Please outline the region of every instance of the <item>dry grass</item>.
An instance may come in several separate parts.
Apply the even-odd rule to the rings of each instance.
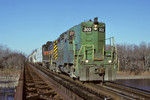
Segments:
[[[3,76],[19,76],[21,72],[21,70],[9,69],[0,69],[0,74],[1,78]]]

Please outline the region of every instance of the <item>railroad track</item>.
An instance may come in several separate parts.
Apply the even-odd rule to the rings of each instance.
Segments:
[[[150,100],[150,91],[148,91],[137,88],[124,85],[113,82],[105,82],[103,85],[103,87],[115,92],[126,96],[130,96],[128,97],[138,100],[136,99],[141,100]]]
[[[53,85],[49,82],[47,82],[47,79],[46,81],[40,73],[39,73],[33,68],[28,64],[27,65],[25,68],[25,94],[26,94],[25,96],[26,100],[61,100],[65,99],[61,96],[65,94],[60,95],[58,91],[56,91],[57,89],[53,87]]]
[[[95,91],[98,91],[107,96],[111,97],[113,99],[118,100],[122,100],[126,99],[131,100],[150,100],[150,91],[148,91],[132,87],[120,84],[113,82],[107,82],[109,81],[102,83],[104,84],[100,83],[102,84],[94,83],[88,83],[88,86],[90,86],[94,89],[98,89]]]
[[[52,71],[45,68],[41,67],[37,65],[36,64],[36,68],[42,72],[43,73],[50,77],[51,77],[60,84],[67,88],[69,88],[69,91],[73,91],[78,97],[82,98],[82,100],[114,100],[150,100],[150,96],[148,92],[149,91],[146,91],[129,87],[121,85],[121,84],[114,83],[110,82],[106,82],[102,84],[102,83],[100,84],[88,82],[83,84],[84,83],[77,80],[74,80],[69,77],[65,75],[52,72]],[[80,100],[78,99],[72,98],[75,100]],[[56,76],[53,76],[54,75]],[[60,79],[62,80],[59,80]],[[71,88],[72,87],[74,88]]]
[[[61,91],[62,90],[74,100],[106,100],[104,99],[108,100],[112,100],[111,99],[107,99],[105,98],[110,98],[103,95],[98,93],[99,94],[95,94],[95,92],[92,92],[94,91],[87,89],[89,88],[85,88],[81,85],[83,85],[81,81],[79,85],[78,81],[76,81],[65,75],[56,73],[51,71],[52,70],[49,70],[45,68],[41,67],[37,65],[36,66],[32,64],[34,66],[42,73],[44,74],[49,78],[51,78],[51,82],[52,80],[54,84],[60,87]]]

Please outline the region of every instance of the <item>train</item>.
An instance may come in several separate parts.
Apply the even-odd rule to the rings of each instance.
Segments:
[[[34,50],[28,57],[28,61],[34,63],[42,64],[43,57],[42,54],[42,47],[39,48]]]
[[[35,54],[39,55],[40,54],[42,56],[39,56],[43,67],[45,67],[53,71],[58,73],[62,73],[66,74],[72,78],[74,78],[84,82],[85,81],[99,81],[108,80],[108,81],[117,79],[116,78],[116,72],[118,63],[117,56],[117,50],[115,42],[113,37],[106,39],[105,32],[105,23],[101,22],[98,22],[98,18],[96,17],[92,22],[91,18],[89,21],[82,22],[79,24],[62,33],[58,38],[53,41],[48,41],[46,44],[42,45],[41,49],[40,50],[36,50],[28,57],[29,61],[30,62],[37,63],[39,62],[36,57],[39,57]]]

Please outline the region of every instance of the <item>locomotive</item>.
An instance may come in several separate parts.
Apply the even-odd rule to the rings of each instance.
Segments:
[[[105,23],[99,22],[98,23],[98,18],[95,18],[94,21],[90,20],[87,22],[81,22],[80,24],[73,27],[68,30],[60,35],[57,39],[53,41],[49,41],[45,44],[42,47],[42,52],[43,66],[45,66],[51,70],[55,71],[55,72],[68,74],[69,76],[73,78],[77,78],[81,81],[100,81],[105,79],[106,80],[114,80],[116,76],[117,58],[117,50],[115,45],[114,38],[112,37],[108,39],[105,39]],[[106,44],[106,40],[108,40],[110,44]]]

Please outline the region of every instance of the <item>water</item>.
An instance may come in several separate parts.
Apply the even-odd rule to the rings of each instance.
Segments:
[[[18,82],[20,75],[20,71],[16,70],[1,70],[0,68],[0,100],[13,100],[14,98],[15,93],[15,89],[18,84]]]
[[[13,100],[14,99],[15,89],[16,88],[0,88],[0,100]]]
[[[127,79],[129,80],[126,79],[124,80],[115,80],[116,83],[124,84],[125,85],[133,87],[138,88],[145,90],[150,91],[150,79]]]
[[[14,98],[15,91],[15,87],[16,87],[18,82],[14,81],[0,81],[0,100],[13,100]]]

